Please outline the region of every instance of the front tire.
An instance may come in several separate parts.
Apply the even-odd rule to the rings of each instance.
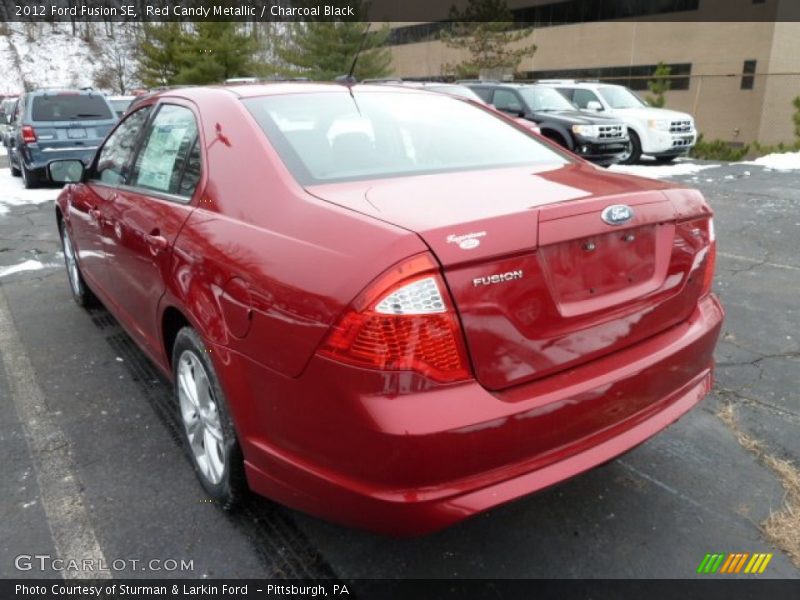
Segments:
[[[63,220],[59,220],[59,229],[61,237],[62,245],[70,288],[74,301],[80,306],[84,308],[89,308],[97,304],[97,298],[85,283],[70,234]]]
[[[630,140],[629,144],[629,148],[620,161],[620,164],[635,164],[640,160],[642,152],[641,143],[639,137],[633,130],[629,130],[629,136]]]
[[[225,511],[236,507],[245,494],[246,484],[243,459],[225,397],[206,347],[198,333],[192,327],[184,327],[177,334],[172,353],[173,376],[175,396],[182,425],[181,429],[187,453],[203,488]]]

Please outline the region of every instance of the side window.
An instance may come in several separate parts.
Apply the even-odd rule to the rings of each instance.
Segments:
[[[570,101],[574,103],[575,103],[574,94],[575,90],[567,88],[557,88],[558,91]]]
[[[521,102],[516,93],[512,91],[503,89],[494,90],[493,103],[498,110],[518,113],[523,111],[523,107]]]
[[[590,90],[584,89],[575,89],[572,100],[579,108],[583,109],[587,108],[589,102],[594,101],[599,103],[600,101],[596,94]]]
[[[190,188],[192,193],[199,177],[200,162],[199,157],[199,145],[194,143],[199,133],[194,116],[191,110],[181,106],[165,104],[161,106],[153,120],[141,150],[137,156],[131,185],[174,195],[192,196],[185,191]],[[182,176],[186,178],[186,188],[183,184]],[[196,151],[196,153],[192,159],[191,153]],[[196,180],[191,184],[192,176]]]
[[[194,193],[196,187],[199,182],[201,174],[201,156],[199,139],[196,136],[186,161],[180,183],[178,195],[190,198]]]
[[[489,88],[471,88],[483,101],[489,103],[491,99],[492,94],[492,90]]]
[[[150,110],[149,106],[136,111],[122,121],[100,150],[97,159],[96,165],[90,175],[90,179],[109,185],[118,185],[124,183],[128,175],[129,163]]]

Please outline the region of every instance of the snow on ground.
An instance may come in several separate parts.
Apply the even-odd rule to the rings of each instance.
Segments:
[[[63,263],[45,263],[35,260],[30,259],[21,263],[4,267],[0,267],[0,278],[20,272],[40,270],[50,268],[62,267]]]
[[[20,178],[12,177],[9,168],[4,168],[0,170],[0,216],[6,214],[10,206],[20,206],[32,204],[38,204],[55,200],[60,190],[53,188],[33,189],[29,190],[25,189]]]
[[[776,153],[760,157],[752,161],[743,162],[738,164],[753,165],[760,166],[768,169],[780,171],[800,170],[800,151],[796,152]]]
[[[679,176],[691,175],[707,169],[715,168],[722,165],[716,164],[699,164],[678,161],[674,163],[665,165],[651,164],[627,165],[612,165],[609,170],[650,178],[659,179],[670,177]]]

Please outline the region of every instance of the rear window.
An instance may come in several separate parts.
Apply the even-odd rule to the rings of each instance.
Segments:
[[[65,95],[54,95],[34,96],[32,103],[31,117],[33,121],[43,121],[98,120],[114,118],[105,100],[101,96],[87,95]]]
[[[564,156],[490,112],[444,95],[354,91],[353,95],[344,93],[297,94],[253,98],[242,100],[265,132],[287,167],[301,184],[308,184],[496,168],[532,164],[569,162]]]

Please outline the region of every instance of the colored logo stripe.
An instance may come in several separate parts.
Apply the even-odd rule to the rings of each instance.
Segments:
[[[700,574],[712,574],[716,573],[725,574],[734,574],[742,572],[749,574],[758,574],[763,573],[774,555],[770,553],[755,553],[751,555],[750,553],[710,553],[705,555],[698,567],[696,572]]]

